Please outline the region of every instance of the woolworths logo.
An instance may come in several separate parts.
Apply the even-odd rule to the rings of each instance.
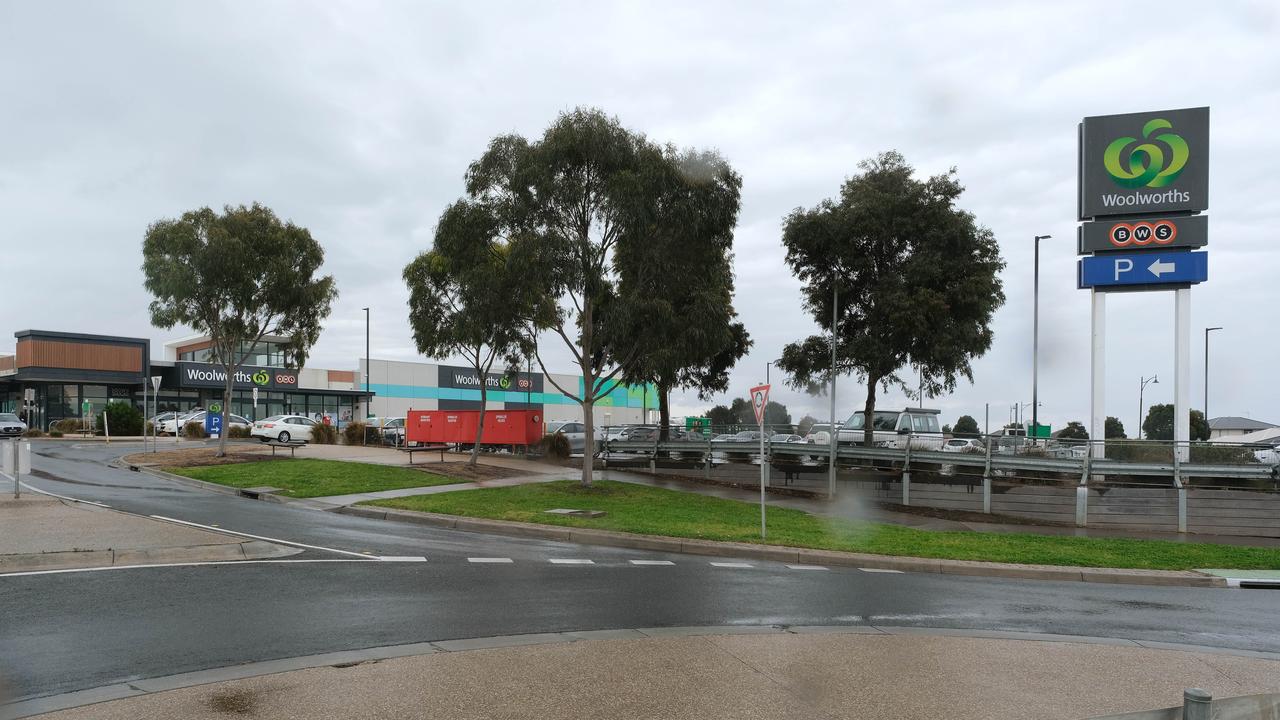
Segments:
[[[266,386],[270,381],[270,374],[262,370],[260,370],[252,374],[251,379],[254,384],[261,386]]]
[[[504,390],[510,389],[511,385],[511,379],[507,376],[503,376],[499,381],[499,387]]]
[[[1186,164],[1190,153],[1188,145],[1182,137],[1172,131],[1172,123],[1162,117],[1149,120],[1143,127],[1142,139],[1126,136],[1115,139],[1105,149],[1103,159],[1105,169],[1118,186],[1126,188],[1161,188],[1169,186],[1178,178]],[[1156,193],[1139,202],[1135,197],[1135,202],[1123,202],[1120,204],[1136,204],[1140,202],[1159,202],[1162,198]]]

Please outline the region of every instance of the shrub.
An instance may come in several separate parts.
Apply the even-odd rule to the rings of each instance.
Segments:
[[[23,433],[23,437],[32,438],[37,438],[42,437],[46,434],[44,432],[38,429],[28,429]]]
[[[130,402],[109,402],[102,413],[98,413],[95,419],[95,432],[102,435],[108,428],[113,436],[137,436],[142,434],[143,418],[141,411]],[[104,414],[107,422],[104,427]]]
[[[183,427],[182,432],[183,436],[189,439],[202,439],[207,437],[202,423],[192,421],[186,423]]]
[[[330,424],[319,423],[312,427],[311,434],[311,442],[315,444],[322,444],[331,445],[337,443],[338,436],[338,432],[335,426]]]
[[[52,438],[59,438],[63,437],[63,433],[55,428],[49,431],[48,436]]]
[[[571,449],[568,439],[561,433],[546,434],[540,442],[539,446],[544,456],[552,458],[562,459],[568,459],[571,453]]]
[[[62,433],[72,433],[79,432],[83,426],[83,421],[79,418],[64,418],[53,423],[50,429],[55,429]]]
[[[231,425],[226,436],[230,439],[250,439],[251,428],[237,425]]]
[[[350,445],[357,445],[362,444],[365,440],[366,424],[359,421],[350,421],[344,427],[342,433],[345,444]]]

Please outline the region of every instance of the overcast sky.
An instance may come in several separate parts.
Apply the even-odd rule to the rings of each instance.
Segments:
[[[1192,290],[1192,397],[1203,404],[1203,327],[1226,326],[1212,338],[1210,411],[1280,422],[1278,288],[1280,202],[1280,15],[1275,2],[913,3],[641,3],[111,2],[0,2],[0,233],[5,281],[0,308],[0,351],[12,349],[12,332],[26,328],[146,336],[157,345],[186,332],[150,328],[140,268],[141,239],[148,223],[195,207],[260,202],[313,231],[341,293],[310,364],[346,370],[364,351],[364,306],[371,306],[373,357],[413,361],[400,269],[429,244],[436,218],[463,190],[462,173],[496,133],[539,135],[561,110],[595,105],[658,141],[720,150],[744,177],[742,212],[736,238],[737,308],[756,343],[721,402],[746,393],[785,344],[815,331],[785,264],[779,226],[786,212],[833,195],[861,158],[898,148],[922,175],[956,167],[967,190],[960,203],[994,231],[1006,260],[1006,306],[996,315],[994,348],[974,364],[975,382],[925,404],[943,409],[943,422],[990,407],[993,428],[1031,396],[1032,235],[1053,234],[1042,246],[1040,391],[1043,422],[1088,421],[1089,295],[1075,288],[1076,126],[1082,116],[1209,105],[1212,125],[1210,281]],[[1140,376],[1159,375],[1145,402],[1173,401],[1173,293],[1113,295],[1108,315],[1107,408],[1134,432]],[[827,416],[826,400],[783,388],[774,374],[775,397],[799,415]],[[838,416],[860,407],[866,390],[850,378],[839,388]],[[693,397],[675,397],[677,415],[707,407]],[[552,367],[568,372],[567,354],[552,350]],[[905,404],[902,393],[890,392],[881,407]]]

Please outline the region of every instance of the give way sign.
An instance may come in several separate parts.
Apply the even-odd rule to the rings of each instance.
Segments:
[[[770,388],[768,384],[751,388],[750,392],[752,405],[758,425],[763,425],[764,413],[767,405]]]

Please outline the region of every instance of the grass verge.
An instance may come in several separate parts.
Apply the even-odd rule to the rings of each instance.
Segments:
[[[167,467],[164,471],[208,482],[239,488],[266,486],[281,488],[279,495],[296,498],[308,498],[467,482],[468,480],[402,467],[317,459],[277,459],[224,465],[189,467]]]
[[[769,544],[797,547],[928,558],[1112,568],[1186,570],[1199,568],[1280,569],[1280,549],[1131,539],[930,531],[877,523],[827,519],[796,510],[770,507],[768,511]],[[659,488],[603,480],[590,489],[581,489],[574,480],[549,483],[474,490],[374,501],[365,504],[436,513],[687,538],[759,543],[759,505]],[[554,508],[606,510],[607,515],[599,519],[546,515],[543,511]]]

